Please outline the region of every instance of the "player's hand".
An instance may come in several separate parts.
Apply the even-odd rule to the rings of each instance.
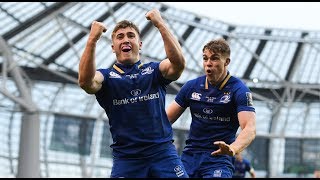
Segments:
[[[223,141],[217,141],[215,142],[214,143],[214,144],[219,146],[219,149],[211,153],[211,155],[215,156],[216,155],[225,155],[234,156],[235,154],[234,150],[230,147],[231,146],[227,144]]]
[[[153,23],[155,27],[159,27],[160,24],[165,22],[163,21],[165,20],[163,20],[159,11],[160,10],[155,9],[151,9],[153,10],[148,11],[145,16],[147,20],[149,20]]]
[[[90,31],[89,38],[95,42],[97,42],[100,38],[103,32],[106,32],[107,30],[106,26],[101,22],[95,21],[93,21],[91,25],[91,29]]]

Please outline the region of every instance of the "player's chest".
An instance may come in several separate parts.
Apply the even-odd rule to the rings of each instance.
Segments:
[[[228,104],[231,102],[233,94],[232,92],[228,90],[224,91],[214,90],[206,91],[208,90],[194,90],[190,92],[188,96],[190,102],[192,103],[199,104],[197,103],[204,104],[213,104],[211,105],[218,104],[216,105],[223,104]]]

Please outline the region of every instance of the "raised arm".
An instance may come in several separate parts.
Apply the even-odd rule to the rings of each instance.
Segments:
[[[162,37],[164,44],[165,50],[167,57],[168,58],[160,62],[160,72],[161,70],[163,76],[167,79],[173,80],[177,80],[181,75],[185,67],[185,59],[182,52],[182,49],[178,41],[170,31],[170,30],[161,16],[160,12],[156,9],[154,9],[146,13],[146,18],[152,22],[155,27],[157,27]]]
[[[100,72],[96,71],[95,56],[96,49],[96,45],[102,34],[102,33],[106,31],[106,28],[101,22],[93,21],[91,26],[91,30],[83,53],[80,60],[79,67],[78,83],[80,87],[84,90],[89,94],[93,94],[99,90],[100,90],[104,78],[102,74]]]

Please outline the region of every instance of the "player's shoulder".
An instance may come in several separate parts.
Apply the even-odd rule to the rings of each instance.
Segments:
[[[240,89],[247,90],[249,89],[246,83],[246,82],[239,78],[234,76],[231,76],[228,82],[227,83],[229,87],[233,87],[231,88],[235,90]]]
[[[234,76],[231,76],[229,80],[229,82],[237,84],[243,84],[244,86],[245,82],[243,80],[238,77]]]
[[[97,71],[103,74],[107,74],[111,69],[112,68],[100,68],[95,71]]]
[[[197,77],[193,79],[186,81],[185,85],[188,86],[195,87],[199,87],[203,86],[205,82],[206,76],[199,76],[201,77]]]
[[[202,76],[200,76],[195,78],[188,81],[186,82],[195,84],[204,83],[206,79],[206,76],[204,75]]]
[[[154,61],[148,61],[150,62],[145,62],[141,63],[141,67],[144,68],[146,68],[152,66],[150,67],[155,67],[160,65],[160,62]]]

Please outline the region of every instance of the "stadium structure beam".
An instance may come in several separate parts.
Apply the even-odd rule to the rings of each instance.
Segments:
[[[32,102],[32,96],[30,88],[24,79],[22,75],[22,70],[14,60],[12,53],[10,49],[3,38],[1,36],[0,41],[0,46],[3,51],[4,61],[7,61],[7,65],[11,68],[7,72],[11,74],[19,92],[20,97],[27,105],[20,107],[25,110],[21,119],[21,125],[20,140],[18,162],[18,169],[17,178],[39,178],[40,176],[40,123],[39,114],[37,110],[36,104]],[[29,108],[24,107],[28,106]]]

